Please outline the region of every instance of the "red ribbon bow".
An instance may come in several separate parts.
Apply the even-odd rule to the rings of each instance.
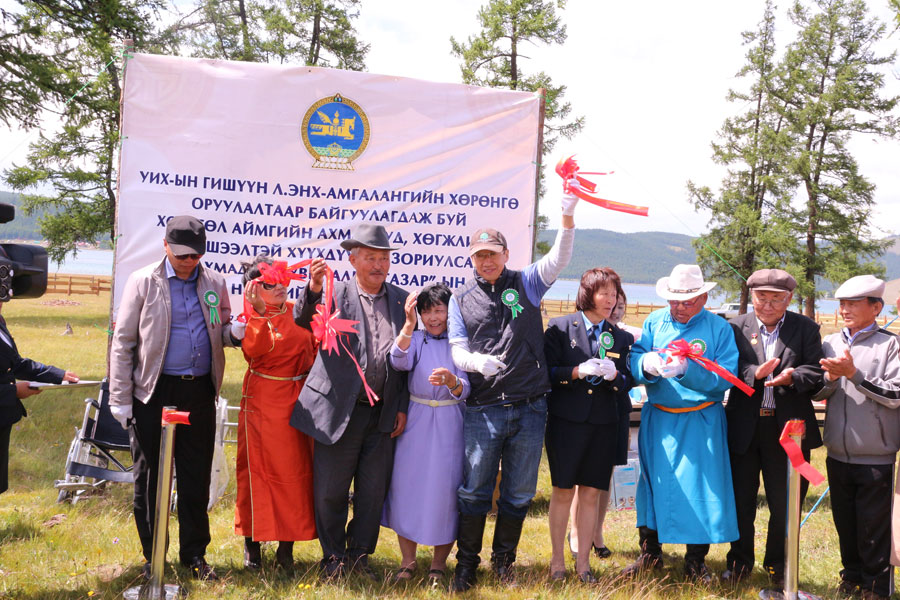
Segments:
[[[344,339],[350,333],[358,334],[357,330],[352,327],[360,321],[339,318],[340,310],[333,311],[333,291],[334,274],[331,268],[326,265],[326,274],[323,289],[323,303],[316,307],[316,312],[313,316],[311,326],[313,334],[320,345],[320,351],[326,351],[330,354],[334,350],[340,351],[339,344],[353,361],[364,388],[371,406],[380,399],[366,381],[364,373],[353,353],[347,346]]]
[[[691,359],[709,371],[719,375],[743,391],[750,397],[754,392],[753,388],[749,386],[727,370],[711,360],[702,356],[702,351],[693,346],[683,339],[679,339],[670,343],[665,349],[673,356],[678,356],[687,359]]]
[[[296,280],[303,281],[307,277],[303,274],[293,272],[299,269],[306,267],[311,263],[311,259],[307,259],[293,265],[288,266],[286,261],[273,261],[272,265],[265,263],[259,263],[260,276],[256,277],[253,281],[272,285],[281,284],[285,287],[289,286],[291,280]],[[243,323],[247,322],[251,313],[251,306],[244,296],[243,303],[243,313],[237,317],[237,320]]]
[[[570,193],[585,201],[607,209],[643,216],[648,216],[648,207],[638,206],[607,200],[591,194],[596,190],[596,184],[581,175],[606,175],[612,173],[590,172],[581,173],[574,156],[560,159],[555,169],[564,182],[564,193]],[[573,179],[578,182],[578,186],[570,185]]]
[[[796,470],[813,485],[818,485],[822,483],[825,478],[818,470],[805,460],[800,447],[792,438],[791,434],[803,436],[805,433],[805,421],[798,419],[791,419],[786,423],[779,440],[791,463],[792,467]]]

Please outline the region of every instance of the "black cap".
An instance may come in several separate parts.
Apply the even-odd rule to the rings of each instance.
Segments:
[[[206,254],[206,232],[202,222],[194,216],[180,215],[172,218],[167,222],[165,240],[174,255],[195,254]]]

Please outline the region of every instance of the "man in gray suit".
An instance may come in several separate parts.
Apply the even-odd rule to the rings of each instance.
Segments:
[[[393,464],[393,441],[404,429],[409,398],[405,374],[392,370],[388,358],[389,350],[405,321],[404,304],[408,294],[401,288],[386,282],[390,264],[390,245],[386,230],[381,226],[363,224],[354,229],[352,237],[340,245],[350,251],[350,262],[356,271],[355,278],[345,282],[334,282],[334,307],[344,318],[359,321],[356,334],[349,334],[344,341],[363,370],[366,382],[380,399],[371,406],[352,359],[343,347],[336,351],[319,353],[293,411],[291,425],[314,438],[314,499],[316,527],[323,553],[322,565],[324,578],[337,578],[349,567],[372,579],[378,579],[368,564],[368,555],[374,552],[379,532],[383,505]],[[323,282],[326,270],[324,259],[316,259],[310,266],[310,279],[294,307],[295,323],[309,329],[316,305],[322,302]],[[354,481],[353,518],[347,524],[350,482]]]

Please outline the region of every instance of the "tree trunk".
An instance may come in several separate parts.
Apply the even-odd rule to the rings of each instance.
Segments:
[[[308,65],[313,66],[317,64],[319,56],[320,44],[319,40],[321,23],[322,9],[318,3],[316,6],[313,22],[313,27],[311,36],[309,52],[307,62]]]

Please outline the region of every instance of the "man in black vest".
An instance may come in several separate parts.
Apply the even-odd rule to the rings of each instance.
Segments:
[[[808,462],[811,449],[823,445],[811,400],[812,393],[821,386],[822,372],[819,362],[823,355],[818,325],[809,318],[787,310],[797,283],[790,274],[780,269],[762,269],[753,273],[747,281],[754,311],[731,320],[739,352],[738,377],[754,389],[754,395],[748,396],[736,387],[731,389],[725,410],[728,426],[728,441],[740,538],[732,544],[726,558],[727,569],[722,575],[724,581],[735,583],[749,575],[754,563],[754,524],[761,473],[770,512],[763,565],[775,585],[783,585],[787,494],[787,457],[779,442],[780,433],[788,419],[804,419],[807,433],[802,441],[802,451]],[[808,486],[807,480],[801,479],[801,503]]]
[[[340,243],[342,247],[350,251],[350,262],[356,271],[354,279],[334,283],[333,295],[334,307],[342,318],[358,321],[357,334],[347,334],[345,343],[364,372],[365,380],[380,400],[370,403],[353,359],[343,347],[333,352],[319,351],[295,406],[290,424],[315,439],[313,456],[315,521],[323,556],[321,564],[324,578],[332,579],[342,576],[348,567],[372,579],[379,578],[368,564],[368,555],[375,551],[380,527],[383,506],[393,465],[393,439],[404,430],[409,399],[406,374],[393,370],[388,359],[390,349],[406,320],[404,304],[408,296],[406,291],[386,281],[390,265],[390,243],[384,226],[363,224],[355,227],[351,238]],[[316,258],[310,266],[310,279],[294,307],[295,323],[309,329],[317,305],[323,301],[324,260]],[[347,523],[349,493],[353,481],[353,518]]]
[[[457,564],[453,586],[454,591],[467,591],[475,582],[486,517],[490,510],[498,468],[502,462],[503,470],[493,544],[492,560],[493,570],[502,582],[514,583],[513,565],[524,520],[535,492],[546,421],[546,394],[551,389],[543,347],[543,324],[539,306],[541,299],[571,257],[574,234],[574,209],[578,198],[567,194],[563,199],[562,227],[550,252],[539,261],[518,272],[505,268],[509,255],[506,239],[500,232],[489,228],[477,230],[470,239],[470,254],[476,274],[452,296],[448,310],[448,335],[455,364],[468,372],[472,390],[467,402],[464,430],[466,457],[464,481],[458,492],[459,517]]]

